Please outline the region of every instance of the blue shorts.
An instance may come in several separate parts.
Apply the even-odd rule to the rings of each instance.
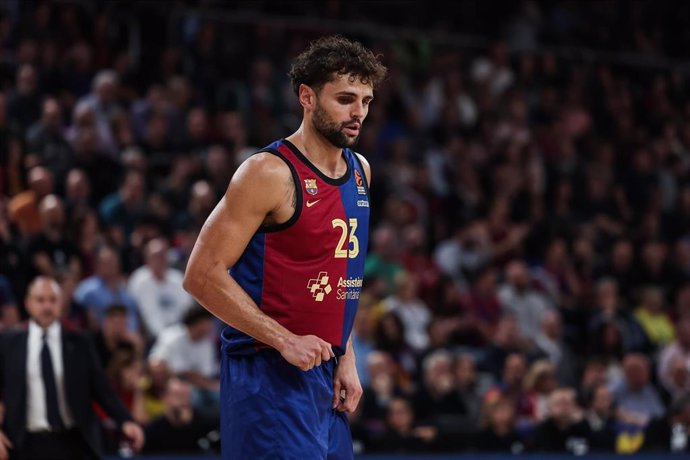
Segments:
[[[276,350],[264,350],[252,355],[228,357],[224,352],[221,362],[221,390],[220,397],[221,419],[221,447],[223,460],[304,460],[308,459],[353,460],[352,440],[346,414],[332,410],[335,358],[306,372],[290,364]]]

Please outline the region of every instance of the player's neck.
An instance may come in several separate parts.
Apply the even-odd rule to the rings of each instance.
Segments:
[[[303,122],[296,132],[286,138],[298,148],[304,155],[307,159],[329,176],[333,177],[337,177],[342,174],[342,149],[335,146],[317,132],[310,128]]]

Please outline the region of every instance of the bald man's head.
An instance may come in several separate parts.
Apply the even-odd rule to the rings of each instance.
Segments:
[[[52,173],[47,168],[40,166],[36,166],[29,171],[27,178],[27,183],[30,189],[35,192],[38,197],[41,198],[51,193],[52,193],[54,185]]]
[[[25,305],[28,312],[31,317],[40,327],[44,328],[48,327],[60,318],[62,303],[61,299],[62,293],[59,284],[52,278],[43,276],[39,276],[32,281],[27,291],[27,295],[25,299]]]

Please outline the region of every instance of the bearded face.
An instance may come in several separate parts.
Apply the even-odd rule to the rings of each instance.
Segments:
[[[360,121],[351,119],[345,122],[340,123],[334,120],[320,104],[317,97],[316,107],[314,111],[313,118],[314,129],[336,147],[341,148],[350,148],[356,145],[359,139],[361,125]]]

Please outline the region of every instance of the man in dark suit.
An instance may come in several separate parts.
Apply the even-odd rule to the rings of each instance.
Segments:
[[[96,402],[114,419],[136,451],[143,446],[144,437],[142,428],[135,423],[108,383],[91,341],[80,334],[63,330],[59,320],[62,305],[60,287],[52,278],[38,277],[30,285],[25,302],[30,318],[27,330],[7,332],[0,337],[0,388],[5,406],[5,414],[0,441],[0,460],[9,458],[25,460],[100,459],[99,422],[92,408],[92,401]]]

